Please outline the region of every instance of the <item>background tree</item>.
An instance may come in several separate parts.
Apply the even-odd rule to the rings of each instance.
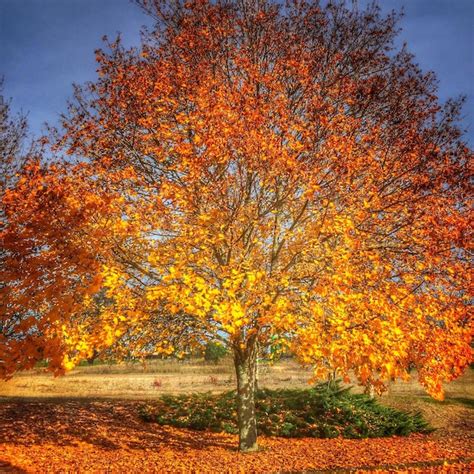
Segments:
[[[90,225],[88,218],[101,196],[88,195],[80,185],[79,170],[72,176],[68,171],[68,165],[61,167],[40,164],[37,156],[30,156],[17,172],[15,185],[7,189],[2,196],[2,208],[5,218],[1,236],[3,258],[0,279],[5,284],[0,290],[2,306],[0,317],[2,328],[2,338],[0,346],[0,374],[4,377],[10,376],[14,371],[31,367],[41,359],[50,360],[52,369],[62,370],[67,343],[64,332],[69,323],[79,325],[81,313],[87,311],[84,296],[97,290],[98,274],[93,271],[99,267],[95,254],[87,244],[94,245],[94,233],[84,230]],[[83,238],[87,233],[87,241]]]
[[[27,131],[27,125],[25,117],[21,116],[13,117],[10,111],[10,103],[4,97],[2,93],[3,89],[3,77],[0,81],[0,197],[3,199],[8,190],[14,186],[17,178],[17,174],[21,167],[24,160],[24,153],[23,146]],[[8,317],[5,316],[3,310],[0,319],[0,376],[2,373],[1,366],[4,359],[4,347],[6,347],[6,340],[11,338],[15,335],[16,329],[21,321],[22,317],[21,313],[10,313]],[[7,219],[4,206],[0,206],[0,236],[7,224]],[[0,242],[0,268],[4,268],[6,262],[7,252],[2,240]],[[0,279],[0,291],[4,291],[6,284],[5,280]],[[4,307],[4,301],[0,300],[2,308]]]
[[[3,94],[3,79],[0,79],[0,174],[0,192],[3,195],[7,188],[11,187],[15,180],[15,175],[20,168],[23,160],[23,153],[22,146],[27,134],[27,125],[26,118],[22,116],[12,117],[10,110],[10,104],[5,98]]]
[[[452,102],[440,108],[433,74],[422,74],[406,50],[393,51],[397,15],[382,16],[374,5],[363,11],[338,2],[291,2],[284,8],[265,0],[168,2],[143,0],[137,3],[157,20],[156,28],[145,36],[141,49],[123,50],[119,40],[109,45],[109,52],[98,51],[99,79],[77,90],[56,147],[85,161],[69,172],[65,196],[89,196],[95,205],[67,228],[75,246],[58,248],[55,238],[48,243],[61,252],[60,271],[64,276],[68,253],[87,252],[88,269],[98,277],[75,278],[75,294],[83,294],[101,288],[109,302],[96,317],[78,319],[78,306],[87,307],[87,298],[54,314],[62,324],[64,358],[60,365],[68,368],[90,354],[98,343],[136,351],[169,354],[209,340],[219,340],[233,352],[237,377],[240,450],[257,449],[254,394],[257,348],[284,347],[315,368],[315,377],[322,377],[336,369],[345,376],[351,371],[362,382],[382,390],[387,379],[406,376],[410,363],[417,368],[420,381],[433,396],[442,396],[441,383],[459,375],[471,359],[469,305],[469,171],[471,152],[462,141],[455,123],[460,103]],[[52,312],[59,306],[64,284],[53,291]],[[11,227],[10,240],[18,230]]]
[[[226,356],[227,352],[226,348],[222,344],[210,341],[206,345],[204,355],[204,359],[209,362],[213,362],[216,364],[224,357]]]

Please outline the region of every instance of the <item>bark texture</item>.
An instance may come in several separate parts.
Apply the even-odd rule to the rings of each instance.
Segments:
[[[237,349],[234,352],[234,360],[237,379],[237,400],[239,433],[239,447],[240,451],[255,451],[258,449],[257,438],[257,429],[255,405],[256,375],[256,349],[255,345],[250,345],[245,351]]]

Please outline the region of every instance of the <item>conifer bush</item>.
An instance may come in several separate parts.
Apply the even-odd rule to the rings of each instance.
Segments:
[[[267,436],[332,438],[340,436],[346,438],[364,438],[383,437],[396,435],[405,436],[415,432],[427,433],[433,430],[419,413],[409,413],[385,406],[363,394],[352,394],[349,388],[343,388],[339,382],[330,385],[322,383],[310,389],[258,390],[256,402],[258,432]],[[141,406],[140,416],[146,421],[183,428],[232,433],[238,433],[236,395],[235,390],[219,394],[164,395],[156,402]]]

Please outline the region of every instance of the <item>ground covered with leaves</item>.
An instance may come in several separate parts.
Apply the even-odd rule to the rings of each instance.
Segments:
[[[256,400],[258,432],[266,435],[292,438],[299,437],[332,438],[340,437],[352,439],[382,437],[397,435],[405,436],[414,433],[430,433],[432,429],[419,412],[406,412],[385,406],[363,394],[353,394],[348,387],[344,388],[338,383],[323,383],[308,389],[289,389],[275,390],[265,389],[257,391]],[[238,433],[236,391],[229,391],[221,394],[205,393],[195,393],[183,395],[164,395],[157,401],[144,405],[139,412],[144,420],[170,426],[235,434]]]
[[[474,439],[467,434],[451,434],[440,436],[439,432],[428,435],[416,434],[405,437],[392,437],[368,439],[326,439],[304,438],[292,439],[262,436],[260,440],[261,452],[241,455],[236,449],[237,436],[226,433],[216,433],[164,426],[144,422],[137,413],[144,402],[137,401],[87,400],[75,399],[23,400],[3,399],[0,403],[0,472],[130,472],[293,472],[341,469],[361,470],[371,468],[385,472],[389,468],[402,471],[409,468],[411,472],[468,472],[473,467]]]

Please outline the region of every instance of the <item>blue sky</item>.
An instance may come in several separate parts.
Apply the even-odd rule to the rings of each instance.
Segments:
[[[117,32],[121,32],[125,45],[131,46],[139,44],[139,31],[142,24],[150,24],[150,20],[134,5],[127,0],[0,0],[0,75],[5,76],[5,95],[12,98],[13,110],[27,113],[31,131],[36,136],[41,135],[42,125],[45,121],[55,124],[59,113],[65,110],[66,101],[72,92],[72,83],[82,83],[95,77],[96,69],[94,50],[101,46],[101,39],[105,34],[114,39]],[[470,145],[474,146],[474,67],[473,50],[474,0],[380,0],[383,11],[405,7],[405,16],[401,24],[403,30],[399,39],[408,43],[409,50],[414,53],[423,70],[434,70],[439,80],[439,95],[442,100],[461,94],[468,94],[468,101],[464,110],[463,127],[468,128],[467,138]]]

